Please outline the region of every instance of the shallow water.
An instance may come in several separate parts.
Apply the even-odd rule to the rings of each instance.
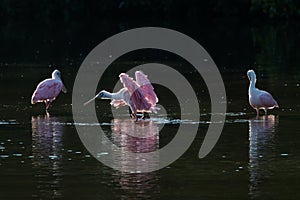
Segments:
[[[143,121],[137,124],[130,119],[126,109],[121,110],[114,119],[108,101],[97,101],[96,106],[99,123],[74,123],[71,108],[72,85],[81,59],[75,60],[79,47],[69,50],[70,55],[62,54],[64,58],[55,62],[62,64],[62,76],[69,93],[60,95],[51,108],[50,115],[46,115],[43,104],[30,105],[30,97],[38,82],[49,75],[53,69],[50,58],[42,57],[48,54],[42,51],[51,45],[47,43],[38,54],[32,46],[25,55],[33,52],[39,66],[33,66],[27,59],[16,59],[16,63],[8,59],[6,68],[2,62],[0,79],[1,91],[0,124],[0,199],[72,199],[76,198],[93,199],[245,199],[299,199],[300,157],[300,125],[299,96],[300,92],[299,65],[299,51],[293,51],[294,40],[284,37],[287,41],[281,43],[280,39],[284,31],[293,36],[295,33],[290,28],[272,25],[261,27],[247,27],[231,30],[234,34],[242,36],[231,46],[225,41],[219,44],[219,53],[212,53],[222,75],[226,87],[228,108],[226,115],[225,125],[220,138],[213,150],[203,159],[198,159],[198,153],[210,121],[210,115],[221,115],[221,113],[211,113],[208,92],[198,75],[182,69],[189,77],[200,99],[200,120],[184,118],[190,114],[178,109],[178,103],[171,92],[160,86],[155,86],[164,112],[152,115],[150,120]],[[74,126],[100,126],[115,144],[133,152],[146,152],[153,151],[166,145],[173,139],[179,126],[199,126],[196,138],[185,154],[172,164],[158,171],[146,173],[126,173],[117,171],[104,165],[91,155],[83,145]],[[278,101],[280,108],[270,111],[268,116],[255,117],[255,111],[248,105],[247,98],[248,80],[245,73],[255,62],[259,80],[257,84],[260,88],[268,89]],[[115,79],[120,70],[157,58],[149,52],[143,60],[133,61],[135,57],[126,57],[115,63],[101,86],[108,88]],[[211,29],[207,29],[203,32],[187,28],[185,32],[189,33],[201,42],[209,45],[206,50],[213,49],[216,38],[222,37],[216,33],[209,35]],[[189,69],[185,62],[166,53],[161,60],[176,68]],[[151,133],[152,137],[139,141],[126,133],[142,130]],[[128,159],[124,155],[115,159],[122,160],[121,164],[124,168],[143,164]],[[270,49],[265,46],[264,34],[276,35],[277,39],[271,38]],[[243,53],[239,51],[247,42],[256,47]],[[102,150],[97,156],[106,157],[113,156]],[[154,157],[145,167],[158,164]],[[224,33],[233,27],[220,27]],[[39,38],[35,40],[35,44],[44,38]],[[92,38],[89,42],[96,45]],[[233,37],[224,35],[225,39]],[[86,51],[93,47],[85,47]],[[58,41],[54,38],[54,44]],[[69,60],[73,62],[71,67]]]

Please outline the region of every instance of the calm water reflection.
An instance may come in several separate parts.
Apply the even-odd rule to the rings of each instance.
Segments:
[[[264,183],[263,182],[273,175],[271,171],[269,166],[273,157],[275,156],[275,145],[274,138],[277,131],[277,128],[279,117],[274,115],[269,115],[267,116],[262,116],[249,120],[249,162],[248,166],[249,172],[249,193],[250,197],[254,198],[258,198],[263,191],[261,187]]]
[[[113,124],[111,128],[112,132],[112,138],[114,143],[123,148],[124,152],[124,156],[126,153],[128,151],[139,153],[145,153],[154,151],[158,149],[159,139],[159,127],[154,121],[150,120],[143,120],[136,122],[131,119],[114,119],[110,122]]]
[[[141,173],[125,173],[133,168],[139,168],[144,171],[148,171],[159,166],[159,158],[157,154],[153,156],[142,157],[137,154],[136,156],[132,156],[131,152],[138,153],[146,153],[156,151],[159,147],[159,128],[152,120],[134,122],[132,119],[113,119],[111,128],[112,136],[111,136],[113,143],[121,148],[122,154],[112,155],[112,158],[117,162],[121,162],[121,170],[124,172],[118,172],[118,180],[121,188],[125,193],[121,195],[122,199],[149,199],[152,197],[152,193],[158,193],[159,187],[157,172]],[[121,157],[114,157],[119,156]]]
[[[122,148],[122,155],[116,155],[122,157],[117,158],[112,155],[113,159],[118,162],[121,161],[122,171],[127,171],[130,169],[138,167],[145,171],[149,171],[149,169],[155,168],[159,163],[159,157],[153,156],[145,158],[138,155],[134,157],[127,152],[144,153],[152,152],[158,149],[159,145],[159,129],[157,125],[152,121],[140,121],[136,123],[131,119],[116,119],[112,120],[113,127],[111,127],[112,135],[112,142]],[[154,193],[159,193],[159,177],[156,172],[142,173],[133,173],[117,172],[118,175],[117,178],[121,188],[125,193],[121,195],[121,199],[151,199]]]
[[[159,164],[159,157],[152,156],[142,157],[138,154],[130,154],[133,153],[147,153],[152,152],[158,149],[159,141],[159,130],[157,125],[152,121],[140,121],[136,123],[131,119],[115,119],[111,121],[113,124],[111,128],[112,132],[112,140],[114,144],[119,146],[121,150],[121,154],[117,154],[119,157],[114,157],[114,160],[118,161],[121,160],[122,171],[128,171],[131,169],[142,167],[146,171],[150,171],[145,168],[151,169]],[[157,153],[153,155],[158,155]]]
[[[63,126],[61,122],[58,118],[54,117],[50,117],[49,115],[42,116],[32,117],[31,121],[32,127],[32,163],[34,171],[34,178],[36,182],[36,188],[37,194],[33,194],[33,197],[46,198],[53,198],[62,197],[62,187],[61,183],[62,179],[62,156],[61,152],[63,144],[62,142]]]
[[[139,171],[133,171],[133,169],[140,169],[144,171],[150,171],[159,165],[159,158],[157,153],[149,156],[145,156],[133,153],[147,153],[155,151],[159,148],[159,127],[153,120],[143,120],[136,122],[129,118],[123,119],[115,119],[111,120],[110,131],[106,131],[112,142],[111,146],[112,150],[115,149],[115,145],[119,146],[121,153],[115,151],[110,155],[99,148],[99,152],[96,156],[102,156],[102,159],[107,159],[118,169],[121,165],[120,171],[113,171],[110,182],[118,186],[120,190],[120,199],[152,199],[154,194],[159,194],[159,176],[157,172],[142,173]]]

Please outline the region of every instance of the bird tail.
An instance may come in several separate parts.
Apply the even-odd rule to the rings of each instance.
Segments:
[[[279,108],[279,106],[276,100],[275,101],[275,107]]]
[[[37,102],[34,97],[34,95],[31,100],[31,104],[35,104]]]

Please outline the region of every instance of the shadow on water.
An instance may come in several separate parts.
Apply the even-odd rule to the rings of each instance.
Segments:
[[[279,121],[279,117],[274,115],[269,115],[267,116],[262,116],[249,120],[249,161],[248,165],[249,175],[249,196],[252,198],[257,198],[262,197],[263,190],[262,185],[264,185],[264,181],[268,181],[269,176],[273,176],[269,166],[272,159],[275,155],[275,145],[274,138],[277,131],[277,126]]]
[[[58,118],[47,115],[43,116],[32,117],[31,121],[32,127],[32,163],[34,171],[34,177],[36,184],[36,189],[37,193],[32,195],[33,197],[46,198],[58,198],[63,196],[62,183],[62,156],[61,152],[63,144],[62,142],[63,126]]]

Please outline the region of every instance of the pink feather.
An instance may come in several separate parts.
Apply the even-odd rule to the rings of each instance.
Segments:
[[[42,102],[47,100],[49,101],[53,101],[58,95],[62,89],[63,85],[62,82],[54,79],[47,79],[38,84],[38,85],[32,96],[31,102],[33,104],[37,102]]]
[[[152,105],[146,100],[141,89],[133,79],[126,74],[125,73],[121,73],[119,76],[121,81],[123,84],[123,85],[128,91],[130,95],[130,103],[133,110],[134,108],[133,112],[136,111],[146,111],[150,109]]]
[[[151,83],[147,77],[144,73],[140,71],[136,71],[135,74],[137,84],[139,85],[141,89],[144,96],[147,100],[153,107],[154,104],[155,106],[158,101],[158,99],[154,91],[154,89]]]
[[[277,106],[278,108],[278,104],[277,103],[272,96],[272,95],[266,92],[267,93],[265,93],[261,95],[260,95],[259,99],[260,98],[262,105],[262,107],[266,107],[268,108],[275,107]]]
[[[119,100],[113,99],[110,104],[116,108],[117,108],[127,105],[127,103],[125,101],[121,100]]]

